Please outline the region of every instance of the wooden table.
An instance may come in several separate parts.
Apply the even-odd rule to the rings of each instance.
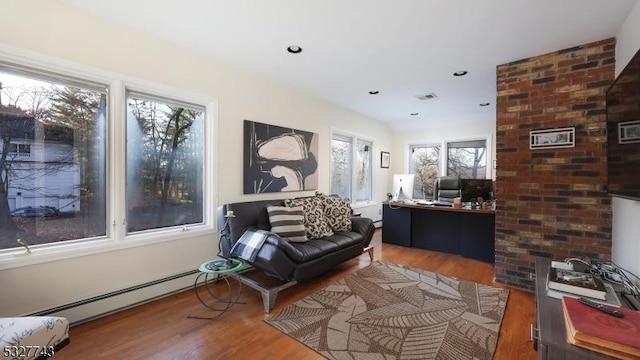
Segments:
[[[531,330],[535,348],[537,344],[538,359],[562,360],[612,359],[606,355],[584,349],[567,343],[566,338],[566,330],[561,300],[547,296],[546,293],[546,283],[549,270],[551,263],[551,259],[538,257],[535,264],[536,276],[536,315],[535,319],[536,323]]]

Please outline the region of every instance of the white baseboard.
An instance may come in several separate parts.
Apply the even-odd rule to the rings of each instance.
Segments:
[[[192,289],[198,272],[189,272],[150,282],[129,288],[120,290],[94,297],[80,300],[75,302],[30,314],[25,314],[25,316],[43,315],[52,316],[59,316],[67,318],[71,326],[80,324],[149,302],[186,290]]]

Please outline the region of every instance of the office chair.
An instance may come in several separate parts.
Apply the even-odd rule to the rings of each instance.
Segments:
[[[461,182],[459,176],[443,176],[437,178],[435,182],[434,189],[434,201],[444,203],[453,203],[454,198],[461,197]]]

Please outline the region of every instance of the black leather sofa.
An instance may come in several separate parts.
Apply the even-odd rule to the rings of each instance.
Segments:
[[[269,312],[275,303],[277,292],[293,285],[297,282],[308,280],[334,268],[338,264],[363,254],[366,248],[372,256],[369,245],[375,230],[372,220],[367,218],[355,216],[352,219],[352,231],[346,232],[336,232],[334,235],[301,243],[290,243],[274,233],[268,236],[252,264],[255,268],[286,283],[273,287],[265,286],[239,274],[232,274],[240,281],[260,291],[263,296],[265,311]],[[218,216],[221,234],[220,241],[222,255],[227,258],[231,256],[231,248],[247,229],[253,229],[271,230],[267,206],[284,206],[284,200],[265,200],[260,201],[231,203],[223,205],[218,209]],[[225,217],[228,211],[233,211],[234,217]]]

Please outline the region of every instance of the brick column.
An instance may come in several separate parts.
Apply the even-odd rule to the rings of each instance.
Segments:
[[[528,277],[534,270],[534,258],[538,256],[562,259],[575,256],[596,259],[609,259],[611,255],[611,212],[610,199],[606,192],[607,173],[606,160],[606,113],[605,94],[614,79],[615,51],[615,39],[612,38],[497,66],[496,192],[497,201],[495,274],[497,282],[523,288],[534,289],[534,283]],[[575,147],[529,150],[529,130],[562,128],[575,126]]]

